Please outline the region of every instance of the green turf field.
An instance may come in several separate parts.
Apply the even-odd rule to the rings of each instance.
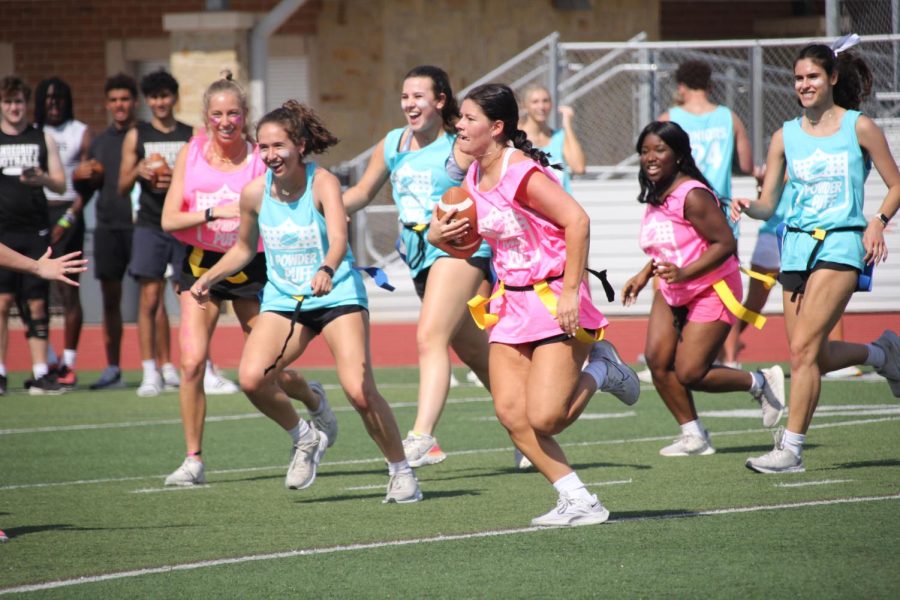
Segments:
[[[176,393],[142,400],[133,393],[140,375],[130,373],[131,389],[102,392],[81,391],[58,397],[31,397],[15,390],[0,399],[0,526],[12,539],[0,547],[0,593],[31,590],[43,597],[299,598],[631,598],[763,598],[897,598],[900,594],[900,408],[884,382],[827,382],[804,456],[807,473],[778,476],[753,474],[743,466],[746,458],[772,449],[748,394],[698,395],[698,405],[718,452],[708,457],[662,459],[656,452],[679,432],[655,391],[645,388],[637,405],[629,408],[602,394],[595,396],[581,420],[560,437],[573,466],[613,514],[608,524],[544,531],[529,527],[530,519],[555,505],[555,492],[539,474],[514,471],[511,443],[495,419],[485,390],[466,385],[453,389],[437,436],[449,459],[417,471],[426,500],[412,505],[382,505],[387,479],[385,466],[327,370],[308,372],[325,384],[341,425],[337,444],[327,452],[313,487],[293,492],[282,487],[290,439],[270,421],[258,415],[242,395],[211,397],[204,450],[209,485],[195,489],[164,489],[163,478],[183,460],[183,445]],[[383,369],[375,375],[404,432],[415,418],[416,370]],[[12,388],[21,387],[22,376],[12,377]]]

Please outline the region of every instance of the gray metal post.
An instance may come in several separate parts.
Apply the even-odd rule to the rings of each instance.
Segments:
[[[655,100],[651,80],[655,75],[655,71],[637,75],[640,82],[637,88],[637,95],[638,117],[633,137],[635,139],[642,129],[656,117],[652,104]],[[652,64],[649,50],[645,48],[640,48],[636,52],[636,64]]]
[[[893,53],[893,86],[895,92],[900,86],[900,45],[896,41],[892,43]],[[894,34],[900,33],[900,0],[892,0],[891,10],[892,24],[891,32]]]
[[[751,50],[751,82],[752,104],[752,148],[754,165],[761,165],[764,161],[764,155],[763,141],[765,121],[763,107],[763,71],[764,67],[763,58],[763,48],[759,45],[754,45]]]
[[[551,100],[553,108],[550,115],[550,128],[557,129],[560,123],[558,110],[559,90],[559,71],[560,67],[559,44],[559,33],[555,32],[549,37],[548,52],[548,88],[551,96]]]
[[[836,37],[840,35],[840,5],[839,0],[826,0],[825,5],[826,27],[826,35],[830,37]]]

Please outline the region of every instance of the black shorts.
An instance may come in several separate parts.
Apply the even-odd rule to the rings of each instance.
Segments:
[[[827,269],[837,271],[852,271],[861,272],[858,268],[846,264],[828,261],[819,261],[808,271],[782,271],[778,276],[778,280],[781,284],[784,291],[791,292],[795,294],[801,294],[805,293],[806,284],[811,273],[820,269]]]
[[[312,330],[318,335],[331,322],[344,315],[360,312],[368,312],[366,308],[360,305],[354,304],[305,311],[301,310],[296,321],[302,325]],[[265,311],[274,313],[289,319],[293,318],[293,311]]]
[[[185,246],[170,234],[161,230],[150,227],[139,226],[134,228],[133,241],[133,251],[128,271],[131,276],[137,279],[163,280],[167,266],[171,264],[176,271],[181,270],[184,260]]]
[[[33,275],[0,268],[0,293],[15,295],[17,300],[48,299],[50,287],[48,281]],[[0,242],[14,250],[33,259],[39,259],[46,251],[49,245],[49,232],[23,231],[7,231],[0,231]]]
[[[121,281],[124,277],[131,258],[133,229],[116,229],[101,227],[97,227],[94,232],[93,245],[93,261],[96,280],[105,281]]]
[[[469,257],[471,258],[465,259],[467,263],[481,270],[484,274],[486,281],[493,282],[493,273],[491,265],[491,258],[487,257]],[[428,276],[431,266],[419,272],[413,280],[414,286],[417,294],[421,301],[424,297]],[[441,256],[437,260],[448,258],[454,258]]]
[[[53,256],[58,257],[73,252],[84,250],[85,225],[83,215],[76,216],[75,222],[65,232],[63,236],[57,243],[53,245]],[[68,204],[67,205],[53,206],[48,208],[48,212],[51,226],[51,231],[56,224],[63,216],[69,208]],[[71,279],[77,281],[80,274],[75,274],[67,275]]]
[[[242,270],[214,285],[210,290],[210,295],[218,300],[257,299],[267,281],[265,255],[259,252]],[[181,268],[180,279],[180,289],[182,293],[188,293],[191,287],[201,275],[219,261],[223,254],[190,246],[187,246]]]
[[[575,338],[563,333],[533,341],[530,343],[533,348],[554,343],[570,341]],[[585,329],[585,331],[591,335],[596,335],[596,329]]]

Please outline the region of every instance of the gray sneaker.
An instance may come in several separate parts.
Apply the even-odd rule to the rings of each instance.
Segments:
[[[187,486],[200,485],[205,483],[205,470],[204,463],[188,456],[184,461],[181,466],[168,476],[165,480],[165,486]]]
[[[90,389],[93,390],[121,388],[125,386],[125,384],[121,376],[122,375],[121,370],[118,366],[107,366],[101,374],[100,378],[94,383],[90,385]]]
[[[746,467],[753,471],[766,474],[789,473],[798,473],[805,472],[805,467],[801,456],[794,454],[791,450],[784,448],[782,440],[784,431],[782,427],[775,434],[775,445],[772,451],[766,454],[756,458],[751,458],[746,461]]]
[[[753,398],[761,405],[763,425],[767,428],[775,427],[783,415],[785,404],[785,388],[784,384],[785,378],[783,370],[778,364],[768,368],[757,371],[764,377],[764,384],[761,390],[752,394]]]
[[[573,526],[604,523],[609,517],[609,511],[604,508],[596,496],[592,496],[593,502],[589,503],[579,499],[571,498],[561,493],[555,508],[544,514],[531,520],[531,526]]]
[[[437,464],[446,459],[446,455],[440,448],[436,440],[433,436],[425,434],[417,435],[410,431],[407,436],[403,441],[404,452],[408,462],[411,467],[415,468],[427,465]]]
[[[406,473],[398,473],[390,477],[386,495],[382,503],[412,503],[422,500],[423,496],[414,473],[410,471]]]
[[[711,444],[709,433],[706,431],[703,437],[684,433],[674,440],[672,444],[661,449],[658,454],[667,457],[702,456],[715,454],[715,449]]]
[[[894,331],[885,330],[879,338],[872,343],[883,351],[885,355],[885,362],[883,366],[877,369],[877,373],[885,377],[894,396],[900,398],[900,337]]]
[[[518,448],[514,448],[514,459],[515,469],[523,471],[533,468],[533,464],[528,457],[523,454]]]
[[[318,430],[326,434],[329,448],[335,443],[338,432],[338,425],[337,420],[328,402],[324,388],[320,382],[316,381],[309,381],[308,385],[313,392],[320,400],[319,409],[315,414],[308,410],[310,419]]]
[[[306,441],[301,440],[292,446],[290,462],[284,485],[290,489],[304,489],[310,486],[314,482],[318,465],[328,445],[328,439],[325,433],[317,430],[314,425],[309,424],[314,435],[314,439]]]
[[[598,390],[612,394],[625,404],[630,406],[636,403],[640,394],[640,381],[636,373],[627,365],[623,361],[613,345],[605,340],[593,343],[589,356],[589,362],[605,361],[607,365],[607,377]]]

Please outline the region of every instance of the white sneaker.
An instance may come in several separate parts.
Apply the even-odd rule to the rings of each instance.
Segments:
[[[153,372],[145,372],[141,383],[136,392],[138,397],[154,397],[159,395],[163,388],[163,381],[162,377],[158,371],[154,370]]]
[[[317,395],[320,401],[319,409],[316,414],[308,411],[310,419],[318,430],[322,432],[327,436],[329,449],[335,443],[338,432],[338,425],[337,420],[328,402],[324,388],[320,382],[316,381],[309,381],[308,384],[313,393]]]
[[[644,383],[651,384],[653,383],[652,374],[649,368],[645,368],[637,372],[637,376],[639,380]]]
[[[226,378],[214,367],[207,368],[204,378],[204,390],[206,395],[219,395],[234,394],[240,391],[239,386],[232,381]]]
[[[382,503],[412,503],[422,500],[423,496],[414,473],[410,472],[404,473],[398,473],[390,477],[386,495]]]
[[[636,403],[640,394],[640,382],[635,372],[624,363],[613,345],[605,340],[594,342],[589,355],[589,363],[604,361],[607,365],[607,377],[598,390],[612,394],[625,404],[630,406]]]
[[[715,454],[715,449],[711,444],[709,433],[706,431],[704,437],[683,433],[675,439],[673,443],[661,449],[658,454],[667,457],[702,456]]]
[[[181,466],[168,476],[165,480],[165,486],[185,486],[200,485],[205,483],[205,470],[204,463],[191,457],[187,457],[181,465]]]
[[[515,468],[522,471],[527,470],[533,467],[533,463],[516,447],[514,450],[514,460]]]
[[[485,387],[474,371],[470,370],[467,372],[466,377],[467,382],[473,385],[481,387]]]
[[[592,495],[592,502],[588,503],[583,500],[571,498],[561,493],[555,508],[531,521],[531,526],[573,526],[604,523],[609,517],[609,511],[603,507],[597,497]]]
[[[449,387],[451,388],[455,388],[460,386],[460,382],[459,381],[456,377],[452,370],[451,369],[449,380]]]
[[[786,473],[796,473],[805,472],[805,467],[802,458],[783,446],[782,441],[784,428],[780,428],[775,434],[775,445],[772,451],[762,456],[755,458],[751,458],[746,461],[747,468],[759,473],[769,474]]]
[[[317,431],[314,425],[309,424],[314,435],[314,439],[306,441],[301,440],[292,446],[291,457],[285,481],[285,486],[290,489],[306,489],[314,482],[318,465],[328,445],[328,439],[325,433]]]
[[[900,337],[894,331],[885,330],[879,338],[872,343],[883,351],[885,355],[885,361],[884,365],[875,371],[887,379],[890,388],[894,396],[900,398]]]
[[[824,374],[824,377],[830,379],[844,379],[858,377],[862,375],[862,371],[859,367],[854,365],[828,372]]]
[[[180,378],[178,369],[171,363],[164,363],[160,369],[163,382],[163,389],[166,391],[171,391],[180,388]]]
[[[435,438],[427,434],[417,435],[410,431],[407,436],[403,441],[404,452],[408,462],[411,467],[415,468],[427,465],[438,464],[446,459],[446,455],[440,448]]]
[[[764,377],[764,384],[761,390],[752,394],[755,400],[761,404],[763,426],[767,428],[775,427],[783,415],[785,404],[784,372],[778,364],[768,368],[757,371]]]

